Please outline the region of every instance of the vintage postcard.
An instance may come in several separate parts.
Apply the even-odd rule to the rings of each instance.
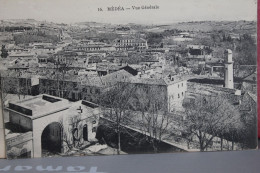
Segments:
[[[2,116],[0,120],[1,156],[9,159],[63,156],[79,156],[145,153],[243,150],[257,148],[257,44],[257,0],[251,0],[126,0],[36,0],[0,0],[0,50],[1,98]]]

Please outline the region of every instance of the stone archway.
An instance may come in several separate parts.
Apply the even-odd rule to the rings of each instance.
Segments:
[[[42,133],[41,138],[41,143],[42,155],[46,155],[46,153],[48,153],[47,155],[51,155],[59,153],[63,152],[62,151],[62,133],[63,133],[61,124],[57,122],[53,122],[51,123],[45,127]]]

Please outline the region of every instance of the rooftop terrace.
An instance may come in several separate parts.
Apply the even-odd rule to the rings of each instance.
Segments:
[[[33,119],[47,115],[51,114],[51,113],[60,111],[68,108],[69,107],[69,103],[68,100],[44,94],[45,95],[40,95],[27,99],[17,101],[13,101],[9,103],[9,105],[8,109],[17,112]]]

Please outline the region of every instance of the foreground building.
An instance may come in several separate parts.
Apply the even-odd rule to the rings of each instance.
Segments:
[[[90,102],[84,101],[79,101],[71,104],[68,100],[48,95],[39,95],[31,98],[13,102],[10,102],[7,108],[6,108],[9,113],[9,120],[6,124],[7,158],[22,157],[20,158],[29,157],[41,157],[49,153],[60,154],[68,153],[72,148],[87,145],[92,141],[95,141],[95,135],[99,117],[99,113],[98,106]]]

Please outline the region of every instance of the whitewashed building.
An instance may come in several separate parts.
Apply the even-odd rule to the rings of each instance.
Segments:
[[[9,122],[6,123],[6,130],[7,152],[7,157],[11,158],[28,157],[42,157],[47,152],[62,154],[66,154],[70,149],[84,146],[95,140],[96,133],[99,117],[99,110],[98,106],[90,102],[84,101],[85,100],[72,103],[65,99],[60,98],[44,94],[42,95],[35,96],[31,98],[13,102],[9,102],[7,109],[9,112]]]

